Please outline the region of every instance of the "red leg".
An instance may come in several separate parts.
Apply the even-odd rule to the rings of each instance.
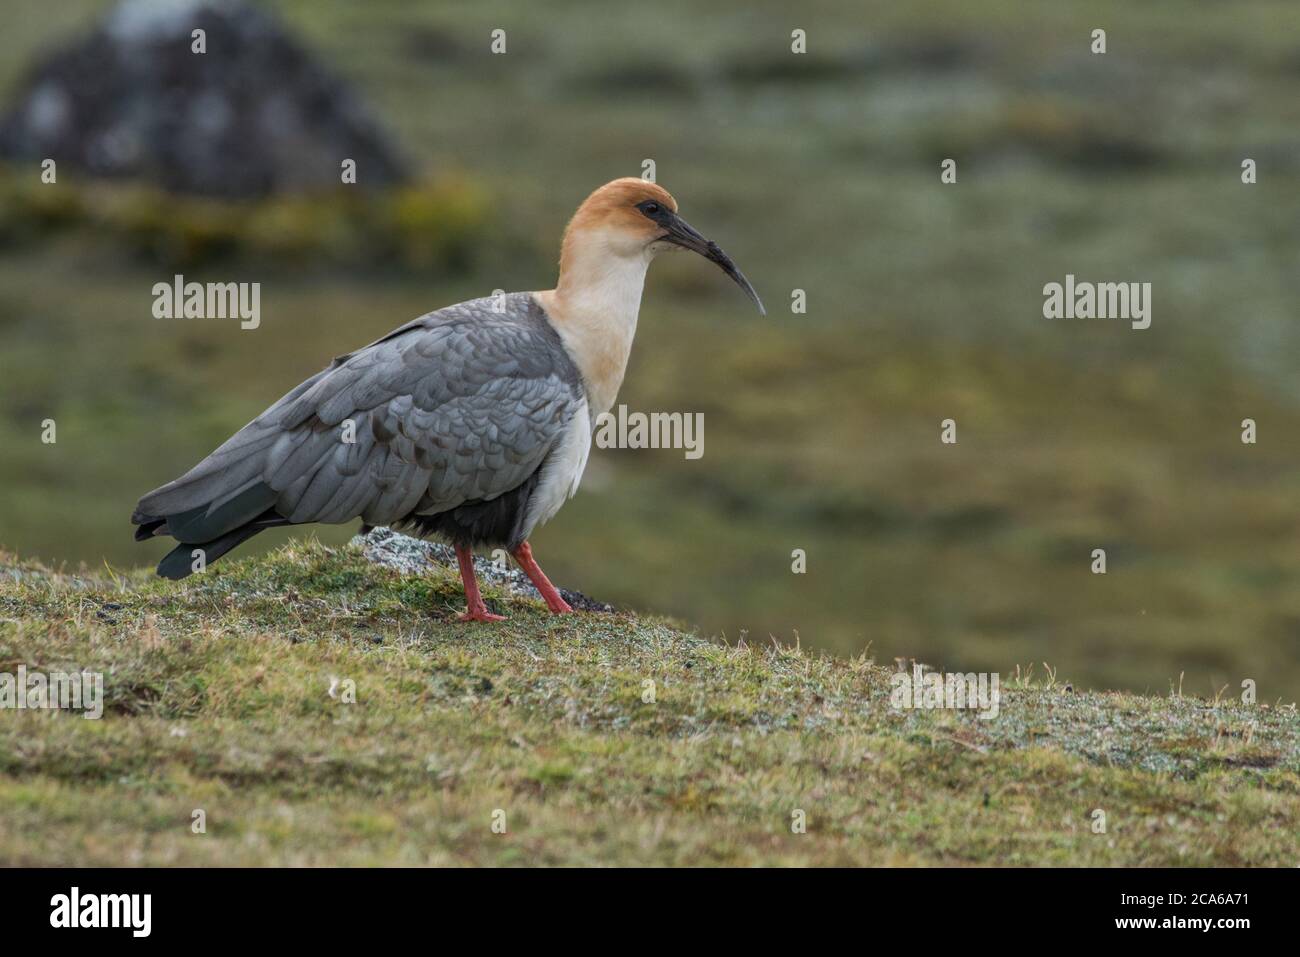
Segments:
[[[460,622],[490,622],[506,620],[505,616],[498,615],[488,612],[478,588],[474,569],[472,553],[468,547],[457,545],[455,549],[460,571],[464,584],[467,601],[467,612],[459,617]]]
[[[573,610],[554,587],[533,557],[530,546],[526,540],[513,552],[513,556],[541,594],[551,612],[557,614],[572,612]]]

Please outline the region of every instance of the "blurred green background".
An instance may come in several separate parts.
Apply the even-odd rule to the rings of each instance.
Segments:
[[[267,5],[378,112],[429,186],[398,198],[390,221],[406,232],[389,257],[329,246],[318,205],[286,203],[252,211],[140,195],[60,170],[60,199],[40,192],[36,167],[5,167],[0,239],[0,544],[47,561],[132,566],[156,561],[167,546],[132,544],[128,517],[137,496],[175,476],[327,360],[431,309],[491,292],[551,287],[561,226],[589,190],[652,159],[687,219],[733,254],[769,305],[763,320],[717,271],[696,257],[672,256],[652,267],[622,401],[632,409],[704,412],[705,457],[687,462],[680,451],[594,451],[582,492],[533,541],[553,579],[614,603],[675,614],[712,634],[919,660],[952,669],[1009,670],[1045,661],[1078,685],[1161,691],[1207,694],[1252,677],[1267,701],[1300,694],[1300,505],[1297,500],[1300,117],[1300,6],[1289,0],[1003,3],[772,2],[635,4],[282,0]],[[3,0],[0,99],[10,96],[39,52],[92,24],[107,2]],[[183,268],[188,279],[262,282],[262,326],[153,320],[151,286]],[[1042,286],[1069,273],[1088,280],[1152,282],[1153,325],[1042,319]],[[236,232],[230,261],[211,260],[213,222]],[[942,158],[958,159],[958,184],[940,185]],[[1259,184],[1241,185],[1242,158],[1259,161]],[[1108,575],[1090,573],[1092,548],[1108,549]],[[507,30],[508,54],[488,54],[492,29]],[[1258,445],[1240,443],[1242,418],[1259,422]],[[1091,30],[1107,29],[1109,53],[1089,53]],[[939,444],[943,418],[958,421],[958,444]],[[57,419],[58,444],[39,442],[42,419]],[[793,28],[807,30],[808,54],[789,53]],[[791,574],[792,549],[807,550],[807,574]],[[789,311],[794,288],[807,290],[807,315]],[[318,530],[325,541],[345,542],[353,527]]]

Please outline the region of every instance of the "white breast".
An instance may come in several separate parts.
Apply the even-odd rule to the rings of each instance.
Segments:
[[[576,493],[587,462],[592,440],[592,427],[587,402],[583,400],[561,439],[543,466],[539,482],[529,501],[523,527],[524,538],[528,537],[536,527],[550,520],[565,502]]]

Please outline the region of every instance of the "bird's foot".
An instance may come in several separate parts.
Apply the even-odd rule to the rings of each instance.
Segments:
[[[547,604],[548,608],[552,614],[560,614],[573,613],[574,609],[558,594],[547,598]]]
[[[471,607],[463,614],[458,617],[458,621],[463,623],[468,622],[483,622],[487,623],[503,621],[507,620],[507,616],[499,615],[488,612],[486,607],[481,606],[477,608]]]

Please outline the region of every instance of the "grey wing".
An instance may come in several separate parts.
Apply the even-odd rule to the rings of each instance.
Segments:
[[[477,300],[435,312],[334,363],[284,397],[187,474],[141,499],[134,521],[201,511],[182,540],[206,539],[227,532],[270,508],[290,523],[340,523],[359,516],[369,524],[389,524],[415,513],[437,513],[470,501],[491,500],[521,485],[540,467],[582,403],[579,374],[545,315],[529,294],[515,294],[498,313],[491,300]]]

